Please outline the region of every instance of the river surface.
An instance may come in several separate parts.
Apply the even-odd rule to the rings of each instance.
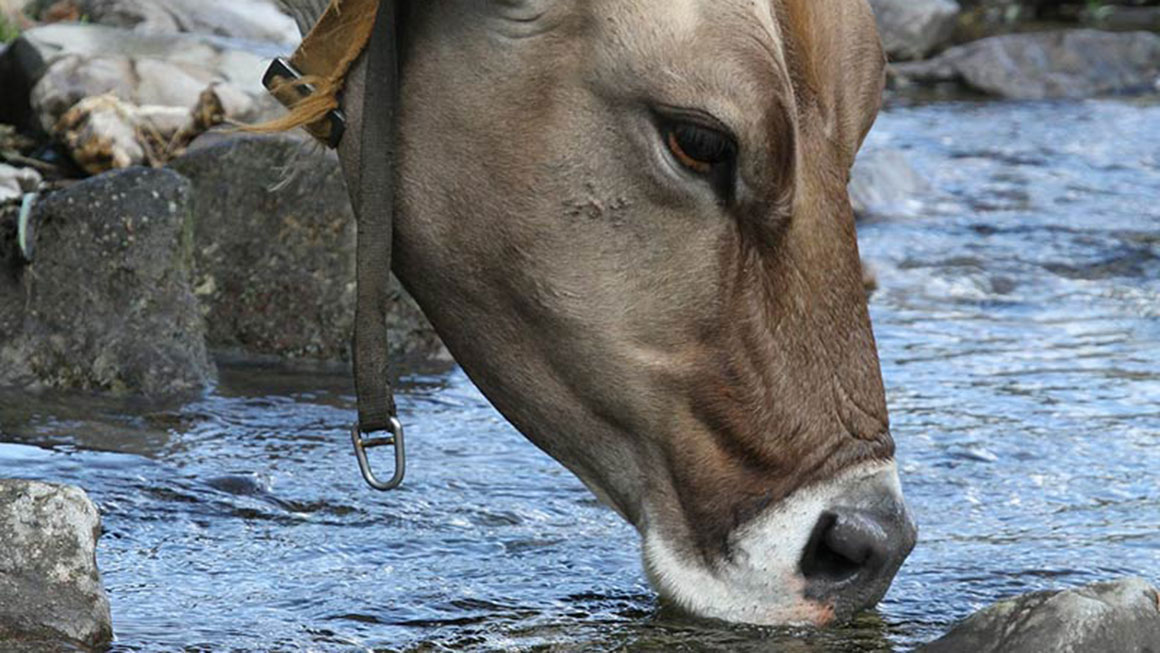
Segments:
[[[1006,595],[1130,575],[1160,582],[1160,105],[1146,102],[1090,101],[1063,103],[952,103],[892,108],[882,116],[868,143],[905,150],[932,186],[931,198],[909,215],[861,225],[862,252],[880,279],[872,305],[905,491],[921,528],[919,543],[880,608],[847,627],[819,633],[736,627],[687,619],[659,605],[641,574],[637,536],[564,470],[516,434],[457,370],[411,377],[400,398],[409,428],[410,471],[404,488],[388,495],[369,492],[357,477],[345,430],[352,417],[352,394],[344,370],[222,366],[218,388],[200,400],[178,406],[150,406],[73,396],[0,394],[0,475],[79,484],[88,490],[105,516],[98,557],[112,603],[118,651],[346,651],[365,650],[904,651],[941,633],[959,618]]]

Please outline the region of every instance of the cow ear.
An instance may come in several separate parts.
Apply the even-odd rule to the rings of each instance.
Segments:
[[[846,60],[841,67],[845,75],[837,90],[842,96],[836,101],[837,109],[836,113],[841,124],[840,130],[847,149],[848,161],[851,165],[866,136],[874,124],[881,107],[886,75],[886,57],[873,13],[868,3],[862,0],[856,2],[840,2],[854,15],[846,27],[847,33],[843,39],[849,46],[845,54]]]
[[[774,0],[784,3],[788,36],[799,57],[801,87],[798,92],[807,96],[820,115],[826,135],[839,150],[840,158],[850,167],[858,150],[874,122],[880,107],[885,78],[885,57],[872,11],[865,0]]]

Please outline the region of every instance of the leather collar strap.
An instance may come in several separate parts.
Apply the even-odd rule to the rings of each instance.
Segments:
[[[331,147],[337,147],[345,125],[335,93],[366,42],[367,71],[362,110],[357,182],[348,188],[357,221],[357,301],[353,344],[355,381],[358,406],[358,423],[352,428],[352,440],[363,477],[373,489],[388,490],[399,486],[405,473],[404,439],[389,379],[387,311],[391,301],[389,289],[395,192],[396,117],[399,85],[398,0],[333,0],[289,62],[277,60],[265,77],[273,95],[293,110],[301,103],[311,102],[312,82],[323,81],[333,100],[321,119],[305,124],[307,131]],[[381,446],[395,447],[395,468],[393,477],[384,482],[375,477],[368,462],[366,449]],[[384,437],[363,437],[383,430],[390,433]],[[373,23],[367,10],[374,11]],[[284,83],[287,75],[294,84]]]
[[[378,490],[392,489],[402,481],[405,469],[403,434],[390,385],[387,312],[391,299],[388,286],[391,272],[392,235],[395,200],[396,120],[399,86],[398,1],[380,0],[367,53],[367,69],[361,118],[359,182],[352,196],[358,222],[357,267],[357,300],[354,341],[354,363],[359,419],[353,438],[365,480]],[[396,468],[393,478],[385,483],[377,481],[366,462],[364,446],[394,445]],[[390,430],[391,437],[364,440],[360,434]]]
[[[337,148],[345,130],[345,118],[339,106],[339,97],[345,78],[354,62],[368,45],[380,0],[330,0],[329,4],[289,60],[276,58],[263,77],[263,83],[275,98],[289,109],[306,113],[310,117],[302,125],[305,130],[328,147]]]

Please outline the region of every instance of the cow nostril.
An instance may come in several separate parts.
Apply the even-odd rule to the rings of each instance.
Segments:
[[[800,565],[803,574],[807,580],[818,580],[830,583],[839,583],[855,576],[868,567],[875,566],[884,556],[881,550],[887,537],[876,525],[855,513],[845,514],[825,512],[819,519],[806,545]]]
[[[839,618],[846,618],[858,610],[872,606],[882,598],[903,561],[914,546],[917,534],[915,525],[902,501],[896,478],[879,476],[857,480],[841,495],[816,513],[798,563],[803,597],[824,606],[832,606]]]
[[[821,517],[815,527],[806,546],[800,565],[804,576],[810,580],[816,579],[832,582],[840,582],[855,575],[861,567],[860,562],[833,548],[829,541],[839,518],[834,513],[826,512]]]

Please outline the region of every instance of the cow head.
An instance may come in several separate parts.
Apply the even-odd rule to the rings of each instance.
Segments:
[[[902,501],[875,345],[871,330],[847,185],[849,167],[879,108],[884,60],[871,14],[863,0],[428,0],[406,4],[394,269],[419,302],[463,368],[504,415],[537,445],[565,465],[641,532],[647,574],[661,594],[697,614],[753,624],[825,623],[877,602],[915,541],[915,529]],[[355,69],[348,91],[356,131],[362,70]],[[346,139],[343,160],[357,160],[358,139]]]

